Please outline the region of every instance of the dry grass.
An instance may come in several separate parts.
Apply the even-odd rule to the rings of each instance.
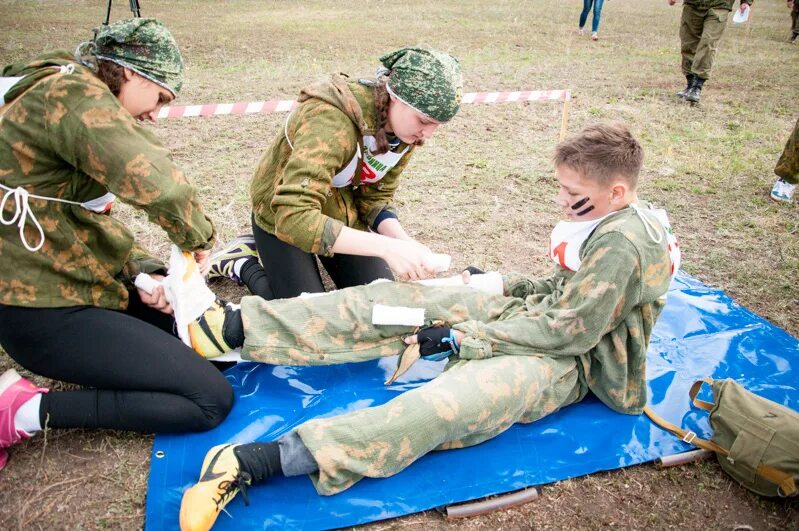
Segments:
[[[574,94],[570,130],[596,120],[621,120],[629,125],[647,150],[642,196],[668,208],[683,245],[685,270],[705,281],[723,288],[740,302],[795,335],[799,334],[799,223],[799,205],[775,205],[768,200],[773,167],[795,121],[799,49],[785,43],[790,18],[782,0],[760,0],[755,7],[751,35],[743,28],[729,27],[701,108],[679,104],[672,95],[681,85],[677,31],[680,7],[669,8],[661,1],[616,0],[606,3],[599,43],[575,35],[579,3],[547,0],[532,2],[449,0],[434,2],[342,1],[338,2],[180,1],[143,3],[144,15],[160,17],[172,28],[187,58],[187,80],[179,103],[212,103],[294,97],[303,85],[334,71],[360,76],[373,72],[380,54],[404,44],[424,43],[458,55],[466,73],[466,91],[570,88]],[[468,106],[418,154],[406,173],[397,200],[406,228],[434,249],[454,254],[456,267],[469,264],[541,275],[548,269],[543,247],[557,215],[550,198],[554,189],[549,159],[559,129],[559,107],[552,104],[512,104],[495,106]],[[718,528],[798,528],[798,504],[763,501],[732,483],[713,463],[662,472],[646,466],[562,482],[544,489],[544,496],[529,506],[450,525],[432,512],[372,525],[376,528]],[[51,432],[13,449],[13,460],[0,478],[0,529],[50,529],[141,528],[151,438],[114,432]],[[223,242],[248,229],[248,184],[256,162],[279,129],[281,115],[167,120],[154,128],[199,189]],[[53,47],[73,48],[105,15],[100,1],[0,1],[0,64],[22,61]],[[166,255],[167,239],[138,213],[120,209],[141,240],[156,252]],[[124,2],[116,2],[115,18],[125,17]],[[0,370],[13,362],[0,354]]]

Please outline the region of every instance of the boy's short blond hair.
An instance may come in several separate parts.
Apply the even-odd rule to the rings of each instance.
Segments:
[[[578,173],[584,178],[596,180],[605,185],[609,185],[615,180],[620,178],[625,180],[633,190],[636,188],[639,174],[643,163],[643,149],[624,124],[617,123],[598,123],[586,127],[580,132],[557,145],[553,159],[556,167],[564,165]]]

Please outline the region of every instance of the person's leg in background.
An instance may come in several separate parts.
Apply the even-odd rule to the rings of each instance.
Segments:
[[[584,27],[586,23],[588,15],[591,10],[592,5],[594,0],[583,0],[583,8],[580,15],[579,20],[579,31],[580,35],[584,35]]]
[[[696,76],[692,69],[698,45],[701,39],[704,23],[704,10],[699,10],[688,4],[684,4],[682,10],[680,28],[679,34],[681,43],[681,66],[683,75],[687,78],[687,87],[677,93],[677,97],[684,98],[693,86]]]
[[[726,28],[730,11],[725,9],[711,8],[704,12],[701,36],[690,68],[694,76],[693,84],[685,95],[686,100],[695,103],[699,103],[701,91],[705,83],[709,78],[722,36]]]
[[[592,30],[592,40],[598,40],[598,31],[600,22],[602,7],[603,9],[604,0],[595,0],[593,7]]]
[[[773,200],[788,203],[792,202],[796,187],[799,182],[799,119],[796,124],[775,167],[774,171],[778,178],[773,187],[770,196]]]

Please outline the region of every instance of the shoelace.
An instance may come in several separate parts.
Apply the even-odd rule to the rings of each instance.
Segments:
[[[219,499],[213,499],[219,511],[224,510],[223,506],[227,498],[229,498],[237,488],[241,492],[243,503],[244,501],[245,506],[249,506],[249,499],[247,489],[251,482],[251,477],[249,473],[240,471],[232,481],[227,480],[220,482],[218,486],[221,490]]]

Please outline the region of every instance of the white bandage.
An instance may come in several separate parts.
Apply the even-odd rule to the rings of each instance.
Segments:
[[[417,308],[376,304],[373,308],[372,317],[372,324],[377,325],[424,326],[425,308]]]
[[[431,266],[435,272],[439,273],[444,272],[450,269],[451,263],[451,256],[446,254],[437,253],[433,253],[425,257],[424,260],[425,264]]]
[[[429,286],[434,286],[443,287],[447,286],[468,287],[491,294],[503,295],[504,291],[502,276],[499,272],[490,272],[482,274],[471,274],[469,284],[464,284],[462,275],[455,275],[450,277],[422,280],[418,281],[418,283]]]
[[[155,289],[161,285],[161,283],[153,278],[149,274],[143,273],[139,273],[134,281],[134,285],[138,288],[147,293],[152,294]]]

